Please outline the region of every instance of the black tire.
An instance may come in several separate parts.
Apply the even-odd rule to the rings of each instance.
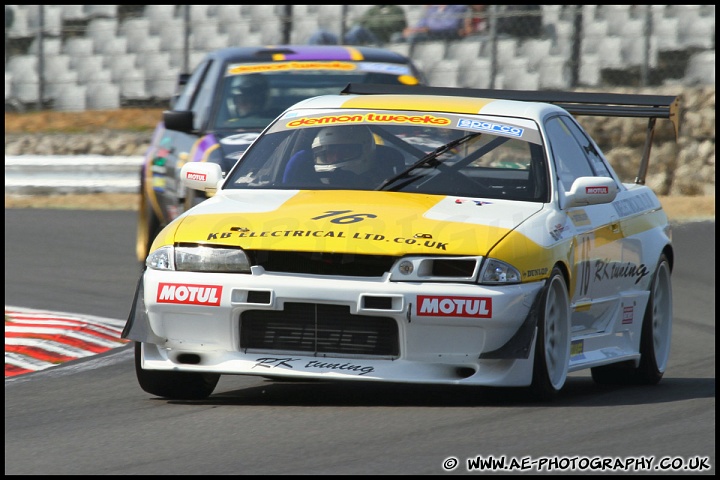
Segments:
[[[530,392],[534,399],[542,401],[551,400],[557,396],[565,383],[568,373],[570,354],[570,314],[569,295],[564,276],[558,267],[554,267],[546,286],[541,292],[542,298],[539,311],[533,368],[533,376]]]
[[[141,342],[135,342],[135,367],[137,379],[142,390],[152,395],[177,400],[203,400],[212,394],[220,378],[220,374],[197,373],[166,371],[153,371],[141,369]]]
[[[137,226],[136,249],[137,260],[144,263],[153,241],[161,229],[161,223],[145,194],[144,189],[141,187],[141,199],[139,209]]]
[[[591,368],[592,379],[599,384],[644,385],[658,384],[664,374],[669,356],[673,317],[671,274],[670,264],[665,254],[661,255],[651,283],[649,297],[643,320],[640,343],[640,362],[636,368],[632,362],[627,362]]]

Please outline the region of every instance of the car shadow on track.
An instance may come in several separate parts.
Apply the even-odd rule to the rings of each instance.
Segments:
[[[459,386],[417,385],[363,382],[283,381],[266,380],[262,385],[219,392],[202,401],[185,401],[154,399],[172,404],[190,404],[223,406],[244,405],[289,406],[365,406],[448,407],[489,406],[523,407],[534,406],[557,407],[571,407],[639,405],[672,402],[700,398],[715,398],[715,378],[668,378],[653,386],[614,386],[598,385],[589,377],[569,378],[559,397],[550,402],[533,401],[525,388],[499,388]]]

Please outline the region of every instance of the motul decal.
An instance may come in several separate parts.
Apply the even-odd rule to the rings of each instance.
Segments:
[[[596,187],[586,187],[586,193],[589,194],[608,194],[609,192],[609,188],[605,186],[600,186]]]
[[[492,299],[488,297],[469,297],[447,296],[417,296],[417,316],[439,316],[481,318],[491,318],[492,314]]]
[[[185,304],[192,305],[219,306],[222,293],[222,286],[206,285],[174,284],[160,283],[158,289],[157,302],[162,303]]]
[[[193,172],[187,172],[186,177],[188,180],[205,181],[206,181],[207,177],[206,174],[199,173]]]

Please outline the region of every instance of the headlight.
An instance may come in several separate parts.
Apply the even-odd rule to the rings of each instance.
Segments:
[[[147,258],[146,267],[158,270],[170,270],[204,272],[250,273],[250,262],[244,251],[237,248],[228,248],[204,246],[182,246],[178,247],[164,246],[151,253]]]
[[[520,283],[521,279],[520,272],[514,267],[504,262],[494,259],[488,259],[482,269],[480,277],[480,284],[509,284]]]
[[[158,270],[175,270],[174,255],[174,250],[172,246],[164,246],[150,253],[145,261],[147,268]]]

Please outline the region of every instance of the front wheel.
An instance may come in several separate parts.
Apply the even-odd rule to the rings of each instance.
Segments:
[[[533,369],[533,377],[530,389],[531,395],[535,398],[542,401],[550,400],[557,396],[564,385],[568,373],[570,353],[570,315],[569,296],[564,276],[558,267],[554,267],[547,285],[543,290],[538,321]]]
[[[212,394],[220,378],[220,374],[197,373],[191,372],[158,371],[144,370],[142,366],[141,355],[142,344],[135,341],[135,365],[136,375],[141,388],[149,394],[175,400],[203,400]]]
[[[671,277],[671,271],[669,261],[665,254],[661,254],[660,258],[652,280],[648,302],[643,319],[640,342],[640,361],[637,367],[629,364],[608,365],[592,368],[591,373],[593,380],[600,384],[657,384],[664,374],[669,356],[673,316]]]

